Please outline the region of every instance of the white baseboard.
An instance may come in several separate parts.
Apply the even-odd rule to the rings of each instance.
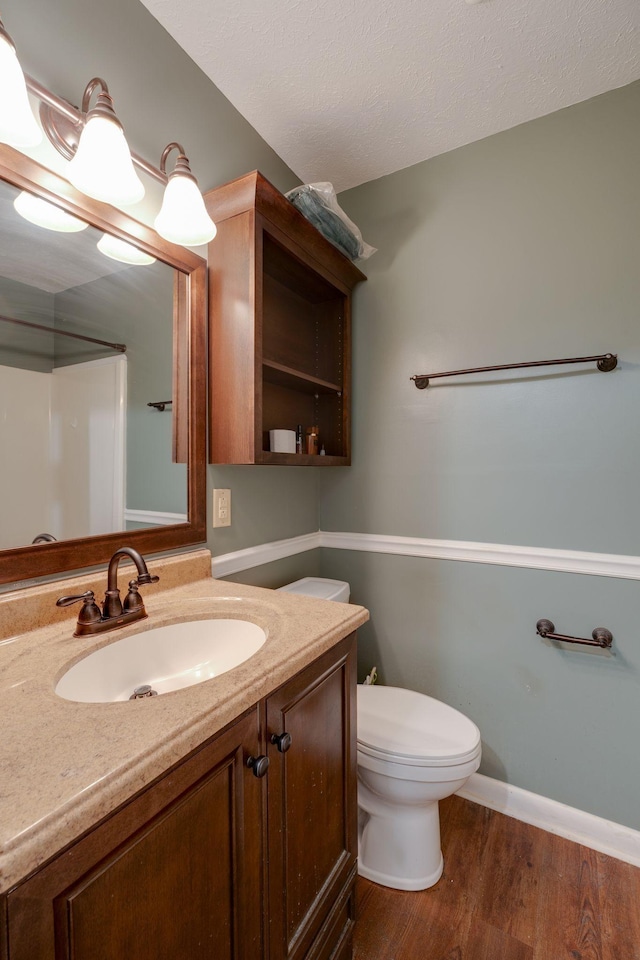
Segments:
[[[636,866],[640,866],[640,831],[622,825],[480,774],[473,774],[463,789],[457,792],[459,796],[550,832]]]
[[[263,544],[219,556],[213,559],[213,577],[221,577],[320,547],[344,550],[508,566],[625,579],[640,579],[640,556],[601,554],[576,551],[473,542],[440,540],[357,533],[318,531],[313,533]],[[146,522],[163,522],[151,520],[152,514],[145,514]]]

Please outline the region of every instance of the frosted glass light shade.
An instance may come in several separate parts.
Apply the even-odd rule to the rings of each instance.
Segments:
[[[218,230],[207,212],[204,201],[193,176],[174,173],[170,176],[165,190],[161,209],[155,220],[155,227],[158,233],[167,240],[186,246],[197,246],[210,242],[215,236]]]
[[[17,212],[26,220],[38,226],[51,230],[61,232],[79,232],[87,228],[88,224],[47,201],[30,193],[23,191],[16,198],[13,205]]]
[[[14,48],[4,35],[0,31],[0,141],[17,148],[36,146],[42,140],[42,132],[34,117],[29,101],[23,72],[18,61]]]
[[[69,178],[72,184],[85,194],[103,202],[124,206],[138,202],[144,195],[144,187],[134,169],[129,148],[120,124],[102,116],[93,116],[88,119],[81,135],[76,152],[69,164]]]
[[[135,265],[148,265],[155,262],[155,258],[143,252],[133,245],[125,241],[108,234],[104,234],[97,244],[98,249],[106,256],[114,260],[125,263]]]

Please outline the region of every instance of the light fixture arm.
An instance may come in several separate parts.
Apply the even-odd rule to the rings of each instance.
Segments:
[[[114,110],[112,97],[110,96],[107,83],[101,78],[97,77],[89,81],[84,91],[82,100],[81,111],[85,116],[85,123],[90,117],[101,116],[115,123],[122,129],[122,125],[117,117]],[[90,111],[89,109],[91,98],[93,94],[99,87],[101,88],[95,105]]]
[[[96,77],[89,81],[85,88],[82,99],[81,108],[81,112],[86,116],[89,112],[89,108],[91,97],[97,88],[101,86],[101,94],[106,94],[111,101],[107,84],[101,77]],[[111,107],[111,112],[113,113],[113,107]]]
[[[45,133],[52,144],[65,159],[70,159],[74,154],[80,134],[85,122],[86,109],[82,111],[50,91],[34,78],[25,73],[26,88],[41,102],[40,117]],[[143,158],[132,151],[131,156],[134,163],[138,168],[165,186],[168,178],[166,174]],[[106,86],[99,78],[95,78],[86,86],[83,101],[91,84],[98,80]],[[95,87],[89,93],[89,99],[96,88]]]
[[[187,177],[197,183],[196,179],[192,174],[189,162],[184,149],[180,143],[174,141],[168,144],[164,149],[161,157],[160,166],[160,170],[163,175],[168,178],[174,175],[179,175]],[[174,168],[171,174],[167,174],[166,168],[166,164],[169,154],[176,148],[179,154],[176,160]]]

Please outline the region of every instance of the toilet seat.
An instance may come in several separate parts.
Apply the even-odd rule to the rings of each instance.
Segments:
[[[450,706],[416,691],[386,686],[363,685],[358,687],[357,707],[358,713],[357,747],[359,753],[376,760],[412,766],[444,767],[464,764],[477,758],[481,749],[480,732],[472,720]]]
[[[446,758],[435,759],[427,756],[417,758],[409,755],[378,750],[358,741],[357,748],[358,756],[363,758],[367,757],[388,764],[396,764],[414,768],[423,767],[447,767],[460,766],[476,759],[480,753],[482,747],[479,743],[471,750]]]

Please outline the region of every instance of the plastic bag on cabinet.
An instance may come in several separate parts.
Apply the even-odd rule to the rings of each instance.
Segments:
[[[366,259],[376,252],[375,248],[364,242],[361,231],[348,217],[338,203],[333,185],[328,181],[298,186],[285,195],[307,219],[335,246],[351,260]]]

